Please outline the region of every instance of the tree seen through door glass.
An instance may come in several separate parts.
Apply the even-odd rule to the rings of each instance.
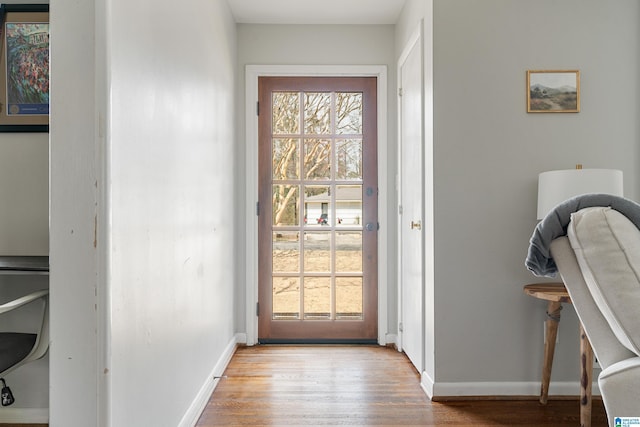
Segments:
[[[336,113],[337,119],[336,130],[335,134],[362,134],[363,116],[363,102],[362,93],[342,93],[338,92],[336,96]]]
[[[304,95],[304,132],[308,135],[321,135],[331,133],[331,93],[319,93],[305,92]]]
[[[299,139],[291,138],[278,138],[273,140],[272,167],[272,171],[273,179],[278,180],[297,179],[299,176]]]
[[[300,128],[300,107],[299,94],[294,92],[274,92],[272,95],[272,125],[273,133],[277,135],[290,135],[299,134]]]
[[[331,180],[331,141],[322,139],[304,139],[304,175],[306,179],[313,180]]]
[[[300,201],[299,186],[286,184],[277,184],[272,186],[273,188],[272,194],[273,218],[273,224],[277,226],[292,226],[299,225],[299,207]]]
[[[336,140],[336,179],[341,180],[362,180],[362,140],[359,138],[354,138],[350,139],[340,139]]]
[[[273,92],[271,145],[272,207],[273,222],[272,237],[272,319],[277,320],[363,320],[363,224],[363,94],[358,92],[302,92]]]

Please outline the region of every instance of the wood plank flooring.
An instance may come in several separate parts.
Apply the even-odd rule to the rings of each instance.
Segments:
[[[256,346],[239,348],[218,385],[198,422],[196,427],[256,425],[289,426],[327,425],[396,426],[515,426],[530,427],[553,426],[579,426],[579,409],[578,398],[555,400],[551,399],[546,406],[540,405],[535,397],[510,400],[498,399],[483,399],[430,402],[420,387],[418,374],[405,356],[392,349],[375,346]],[[607,423],[602,400],[595,400],[591,427],[606,427]]]

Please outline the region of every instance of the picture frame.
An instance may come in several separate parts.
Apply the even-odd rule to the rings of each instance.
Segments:
[[[0,132],[49,132],[49,4],[3,4],[0,8]]]
[[[527,84],[526,88],[527,96],[527,113],[576,113],[580,112],[580,70],[527,70]]]

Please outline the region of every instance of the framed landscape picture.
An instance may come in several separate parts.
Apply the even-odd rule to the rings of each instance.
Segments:
[[[49,4],[3,4],[0,9],[0,132],[47,132],[49,121]]]
[[[527,112],[532,113],[576,113],[580,111],[580,74],[579,70],[527,70]]]

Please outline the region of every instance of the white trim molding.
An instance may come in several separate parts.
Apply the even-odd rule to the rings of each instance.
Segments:
[[[401,351],[401,350],[398,345],[398,334],[393,334],[387,333],[385,338],[385,342],[387,346],[392,345],[399,351]]]
[[[190,427],[195,425],[202,414],[212,394],[236,350],[238,345],[236,336],[234,336],[228,344],[215,366],[193,401],[184,415],[178,426],[181,427]]]
[[[432,400],[434,396],[434,380],[430,377],[426,371],[423,371],[422,375],[421,376],[421,384],[420,382],[421,387],[429,399]]]
[[[246,345],[247,343],[247,334],[245,333],[236,333],[235,336],[236,343],[239,345]]]
[[[428,397],[432,400],[445,399],[449,397],[494,396],[538,396],[540,391],[540,382],[536,381],[530,382],[434,382],[426,373],[422,373],[421,386]],[[577,380],[567,382],[551,382],[549,389],[549,396],[578,396],[580,393],[580,384]],[[592,386],[592,392],[593,396],[598,396],[601,394],[596,380]]]
[[[258,299],[258,252],[256,243],[258,239],[258,223],[256,213],[256,205],[258,200],[258,118],[255,112],[258,99],[258,77],[265,76],[377,76],[378,126],[378,182],[379,194],[378,198],[380,231],[378,237],[378,257],[382,262],[378,262],[378,341],[380,345],[386,345],[387,320],[388,316],[387,297],[387,263],[383,261],[388,259],[388,233],[389,220],[387,210],[389,193],[387,186],[388,165],[387,160],[388,133],[387,128],[387,66],[381,65],[247,65],[245,79],[246,159],[246,249],[246,345],[253,345],[257,343],[258,335],[258,320],[256,314],[256,306]]]

